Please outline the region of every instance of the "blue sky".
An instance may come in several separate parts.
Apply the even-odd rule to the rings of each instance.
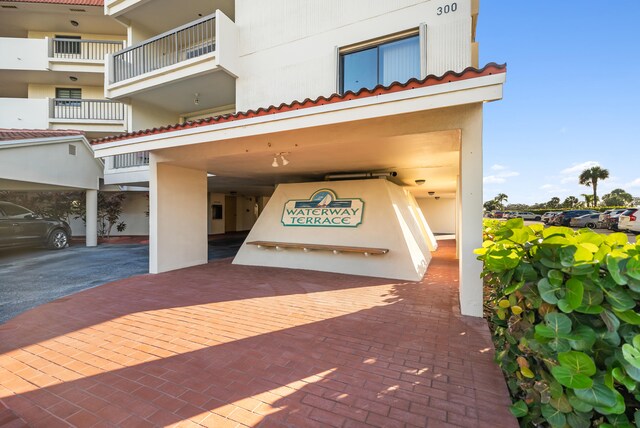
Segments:
[[[577,177],[584,168],[597,164],[609,170],[610,178],[598,184],[599,197],[615,188],[622,188],[635,196],[640,196],[640,40],[637,23],[640,12],[640,0],[605,2],[592,0],[576,1],[543,0],[536,2],[505,0],[482,0],[477,33],[481,66],[489,62],[507,63],[507,80],[502,101],[485,104],[484,131],[484,199],[489,200],[499,193],[507,193],[510,203],[526,203],[545,202],[555,196],[562,198],[591,192],[590,188],[579,185]]]

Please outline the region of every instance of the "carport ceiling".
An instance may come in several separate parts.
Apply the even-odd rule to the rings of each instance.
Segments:
[[[242,192],[242,186],[273,186],[279,183],[322,180],[327,174],[343,173],[396,171],[398,175],[394,181],[398,184],[409,186],[416,197],[425,197],[432,191],[441,196],[454,196],[456,189],[457,177],[459,173],[460,129],[452,129],[417,133],[420,122],[406,121],[394,124],[392,117],[314,128],[310,128],[267,135],[207,143],[158,151],[161,161],[190,168],[203,169],[217,176],[209,180],[210,190],[215,191],[218,182],[227,189],[231,186],[237,191]],[[272,167],[274,155],[285,151],[285,157],[290,163],[286,166]],[[425,180],[425,184],[420,186],[416,184],[415,180]]]

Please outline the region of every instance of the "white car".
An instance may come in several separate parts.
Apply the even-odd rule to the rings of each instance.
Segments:
[[[640,232],[640,208],[632,208],[627,210],[620,215],[618,219],[618,230],[625,231],[636,232]]]
[[[541,215],[532,213],[533,212],[516,212],[511,215],[511,218],[521,218],[524,220],[531,220],[540,221],[542,217]]]

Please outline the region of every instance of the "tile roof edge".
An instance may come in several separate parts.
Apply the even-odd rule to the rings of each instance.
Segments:
[[[220,123],[295,110],[337,102],[345,101],[390,93],[426,86],[451,82],[501,73],[506,73],[506,64],[499,64],[492,62],[479,69],[474,67],[468,67],[460,72],[448,71],[440,76],[431,74],[422,79],[413,78],[404,83],[394,82],[386,86],[381,84],[371,89],[362,88],[356,92],[348,91],[343,94],[334,93],[329,96],[319,96],[314,100],[307,98],[302,101],[296,100],[289,103],[282,103],[278,106],[261,107],[240,112],[232,113],[190,121],[126,133],[92,140],[90,145],[95,145],[124,140],[149,135],[159,134],[177,130],[194,128],[215,123]]]

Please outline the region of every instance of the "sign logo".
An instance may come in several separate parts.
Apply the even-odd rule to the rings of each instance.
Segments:
[[[364,207],[364,203],[360,198],[348,199],[339,199],[334,191],[327,189],[322,189],[317,191],[307,200],[290,200],[285,204],[281,221],[284,226],[330,227],[349,227],[353,228],[359,226],[362,222],[362,218]]]

